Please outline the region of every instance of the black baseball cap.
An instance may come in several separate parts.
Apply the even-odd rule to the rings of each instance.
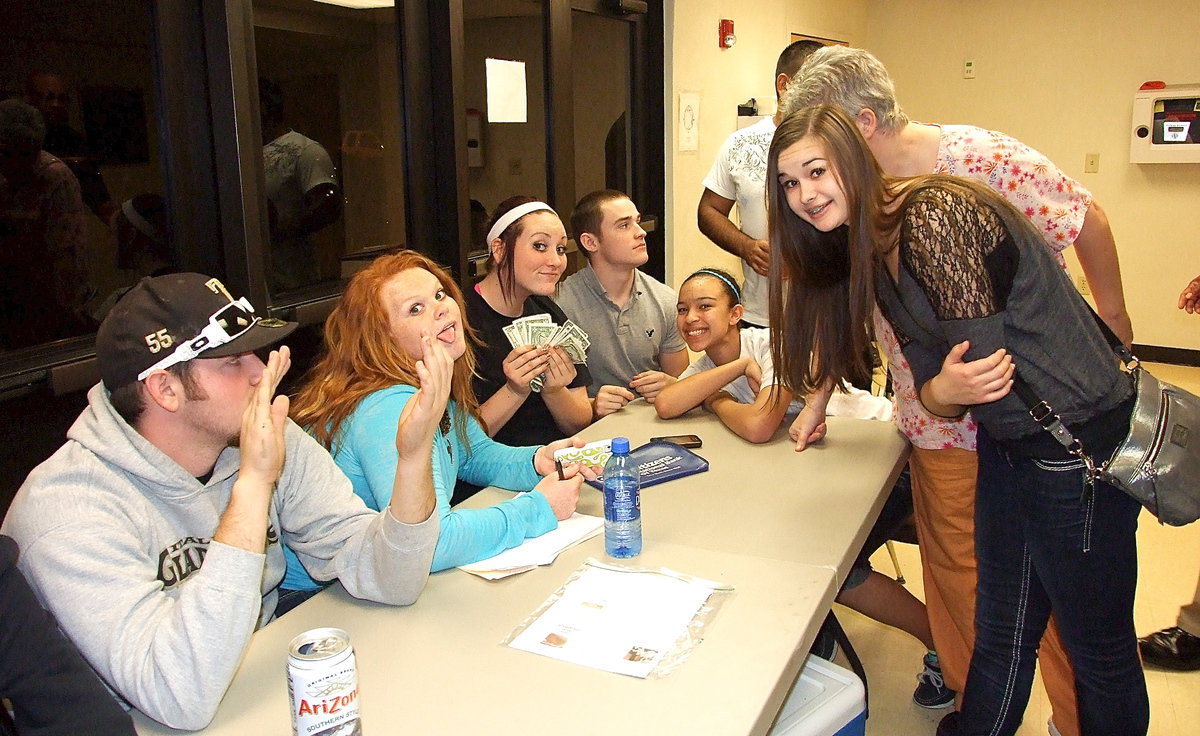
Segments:
[[[279,342],[292,332],[299,324],[259,315],[245,298],[235,299],[218,279],[195,273],[176,273],[155,277],[145,277],[121,297],[100,325],[96,342],[97,359],[104,384],[110,390],[141,380],[138,375],[173,356],[179,364],[197,357],[216,358],[257,350]]]

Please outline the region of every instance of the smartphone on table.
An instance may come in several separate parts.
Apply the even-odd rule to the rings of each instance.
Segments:
[[[651,442],[669,442],[685,448],[693,449],[702,447],[702,441],[698,435],[694,434],[684,434],[680,435],[674,435],[654,437],[649,438]]]

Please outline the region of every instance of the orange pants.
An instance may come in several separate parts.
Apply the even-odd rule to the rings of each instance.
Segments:
[[[915,517],[921,554],[926,603],[931,629],[946,685],[959,693],[963,692],[973,647],[977,573],[974,537],[975,488],[978,464],[975,452],[962,449],[927,450],[913,447],[910,461]],[[1052,616],[1040,645],[1039,656],[1043,682],[1052,707],[1054,724],[1063,736],[1079,736],[1079,723],[1073,671]]]

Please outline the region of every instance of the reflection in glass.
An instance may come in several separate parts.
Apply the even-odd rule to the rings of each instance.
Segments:
[[[272,292],[279,293],[343,279],[382,248],[403,247],[405,239],[400,105],[394,8],[352,9],[309,0],[254,0],[256,63],[259,77],[267,209],[271,240],[267,264]]]
[[[629,126],[628,121],[630,78],[630,24],[624,20],[608,18],[575,10],[572,14],[572,37],[589,39],[589,53],[573,55],[575,180],[577,198],[599,189],[613,189],[629,193],[632,189],[629,171]]]
[[[542,2],[535,0],[499,4],[485,0],[464,0],[464,79],[469,126],[472,115],[478,115],[480,132],[475,144],[482,154],[470,157],[469,184],[473,229],[480,230],[476,223],[485,222],[498,203],[513,195],[524,194],[543,200],[547,197],[547,153],[544,80],[545,74]],[[522,123],[496,123],[489,118],[487,101],[486,58],[525,62],[527,122]],[[483,232],[477,232],[471,250],[484,250]]]
[[[150,3],[124,0],[97,0],[68,6],[31,0],[5,3],[5,42],[0,48],[0,184],[0,358],[48,342],[91,333],[119,296],[141,276],[173,270],[178,260],[172,246],[158,142]]]

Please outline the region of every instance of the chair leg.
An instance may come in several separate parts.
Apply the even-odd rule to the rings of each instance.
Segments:
[[[890,556],[896,572],[896,579],[901,585],[905,585],[906,581],[903,575],[901,568],[894,546],[894,542],[890,539],[886,541],[886,547]]]
[[[827,614],[826,624],[830,627],[835,638],[845,655],[853,672],[859,677],[862,682],[864,690],[864,718],[869,718],[869,695],[867,678],[864,666],[832,609]]]

